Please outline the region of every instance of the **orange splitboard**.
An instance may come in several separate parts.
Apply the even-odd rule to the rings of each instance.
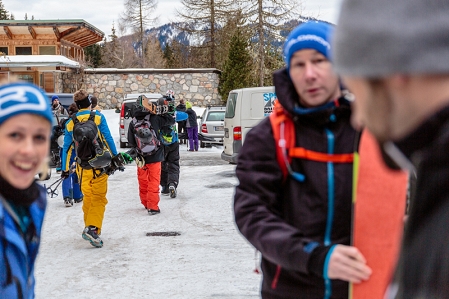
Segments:
[[[407,172],[391,170],[384,164],[379,147],[373,136],[365,129],[361,136],[358,148],[354,156],[353,225],[352,245],[358,248],[367,260],[367,264],[373,271],[369,280],[358,284],[350,284],[349,299],[382,299],[393,275],[399,251],[403,229],[403,218],[405,214],[408,176]]]

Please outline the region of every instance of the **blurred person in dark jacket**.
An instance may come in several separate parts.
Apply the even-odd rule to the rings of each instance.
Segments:
[[[449,25],[449,2],[434,0],[381,0],[377,1],[363,0],[345,0],[342,4],[335,40],[335,64],[345,83],[355,96],[353,122],[357,126],[364,125],[374,134],[385,153],[386,160],[391,167],[408,169],[417,174],[416,185],[412,194],[398,266],[394,281],[386,298],[409,299],[424,298],[428,299],[449,298],[449,168],[449,36],[447,32]]]
[[[249,131],[239,155],[236,171],[239,184],[236,188],[234,200],[235,221],[241,233],[262,255],[261,265],[263,276],[261,291],[262,298],[340,298],[348,298],[348,282],[359,283],[370,278],[371,272],[363,256],[357,248],[350,246],[353,161],[341,163],[294,157],[284,157],[289,171],[285,176],[277,159],[278,144],[275,140],[270,116]],[[286,67],[274,73],[273,79],[278,100],[283,109],[283,115],[293,122],[296,143],[303,151],[319,153],[331,156],[352,156],[356,133],[350,123],[351,108],[340,87],[339,78],[332,69],[330,40],[334,26],[320,22],[308,22],[300,25],[292,31],[285,42],[283,50]],[[279,127],[281,134],[286,133]]]

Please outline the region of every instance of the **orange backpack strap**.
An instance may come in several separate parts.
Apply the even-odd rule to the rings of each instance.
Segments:
[[[284,180],[289,174],[287,163],[290,164],[293,158],[309,160],[328,163],[328,162],[335,163],[352,163],[354,159],[353,153],[331,154],[313,151],[300,147],[296,147],[296,137],[294,124],[292,119],[285,111],[280,103],[276,100],[273,111],[270,116],[270,121],[272,128],[276,146],[276,154],[278,163],[282,171]],[[298,174],[292,173],[293,177]],[[303,179],[296,179],[299,181],[303,181]]]
[[[279,143],[284,142],[281,138],[281,125],[283,122],[284,128],[284,132],[285,148],[290,149],[294,147],[296,142],[295,137],[295,131],[294,124],[290,116],[286,114],[281,104],[276,100],[274,104],[273,112],[270,115],[270,121],[276,146],[276,154],[278,163],[282,171],[284,180],[288,175],[288,170],[284,159],[283,146]],[[288,162],[291,163],[291,157],[288,157]]]

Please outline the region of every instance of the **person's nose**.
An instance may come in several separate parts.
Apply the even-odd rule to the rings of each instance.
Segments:
[[[30,155],[34,153],[35,149],[35,145],[32,136],[30,136],[23,139],[22,145],[20,148],[20,153],[24,155]]]
[[[305,63],[305,67],[304,74],[306,79],[312,79],[316,77],[316,69],[313,63],[309,62],[307,62]]]

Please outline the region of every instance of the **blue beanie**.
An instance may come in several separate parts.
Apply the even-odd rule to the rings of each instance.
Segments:
[[[323,54],[326,58],[330,60],[331,49],[330,38],[334,29],[332,25],[327,23],[315,21],[311,21],[309,22],[303,23],[295,28],[288,36],[285,42],[283,49],[284,60],[289,70],[290,66],[290,60],[294,53],[300,50],[307,49],[313,49]]]
[[[54,100],[59,100],[59,97],[57,95],[53,95],[51,99],[52,104]]]
[[[29,113],[42,116],[48,120],[51,124],[53,119],[47,96],[36,86],[30,83],[18,82],[5,84],[0,86],[0,125],[9,118],[13,116],[25,113]]]

